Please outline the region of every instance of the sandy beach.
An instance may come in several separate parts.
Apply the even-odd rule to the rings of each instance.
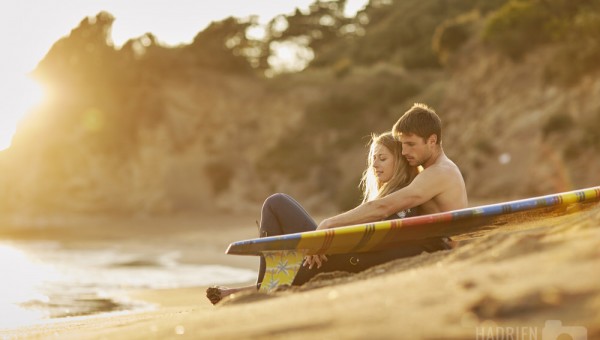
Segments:
[[[24,0],[4,4],[0,124],[0,339],[398,339],[552,340],[600,339],[600,60],[600,1],[544,1],[528,0],[468,1],[219,1],[81,1],[59,2]],[[263,202],[274,193],[288,193],[318,222],[367,202],[349,214],[326,221],[335,226],[369,220],[363,227],[282,238],[290,248],[318,248],[317,253],[373,250],[386,247],[405,247],[407,242],[450,236],[452,248],[395,260],[356,274],[337,272],[317,276],[301,287],[283,287],[270,293],[248,292],[229,295],[213,306],[205,294],[213,285],[232,287],[255,284],[260,257],[224,254],[231,243],[258,237],[257,221],[271,209],[280,226],[301,227],[286,210]],[[446,213],[403,221],[370,224],[373,220],[405,213],[425,214],[442,211]],[[300,261],[279,261],[276,275],[285,272]],[[465,208],[510,201],[518,203],[471,210]],[[348,260],[356,268],[367,262],[358,255]],[[279,234],[263,227],[262,236]],[[280,248],[270,241],[254,243]]]
[[[222,339],[245,338],[330,338],[501,339],[511,335],[515,339],[537,339],[585,331],[588,339],[600,338],[600,249],[600,206],[596,204],[584,210],[538,220],[514,221],[484,235],[456,238],[458,245],[455,249],[397,260],[355,275],[333,275],[322,277],[302,287],[280,291],[270,295],[258,294],[235,295],[214,306],[204,297],[205,287],[170,289],[137,290],[127,293],[131,299],[147,301],[157,307],[151,311],[123,312],[46,321],[42,323],[0,331],[0,338],[113,339],[215,338]],[[211,230],[210,239],[215,241],[215,248],[199,250],[194,256],[206,256],[206,260],[253,268],[255,258],[223,255],[227,242],[253,237],[253,229],[248,230],[248,217],[222,219],[207,220],[203,228],[216,224],[237,226],[221,230]],[[182,218],[171,231],[170,242],[198,242],[209,234],[191,226],[188,219]],[[73,242],[89,242],[100,232],[89,230],[92,235],[78,234],[69,238]],[[159,231],[149,232],[146,240],[161,239]],[[62,238],[68,239],[68,228],[63,230]],[[11,237],[26,237],[12,232]],[[126,233],[137,232],[134,227]],[[158,225],[165,221],[153,221]],[[112,239],[106,235],[105,242]]]

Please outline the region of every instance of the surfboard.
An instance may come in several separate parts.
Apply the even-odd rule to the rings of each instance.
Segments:
[[[271,291],[284,284],[291,284],[301,265],[303,256],[317,254],[334,254],[376,251],[398,246],[403,243],[438,237],[450,237],[479,230],[493,228],[506,222],[508,216],[541,210],[552,211],[574,205],[591,203],[600,201],[600,186],[594,187],[549,195],[434,214],[341,227],[331,229],[260,238],[240,241],[229,244],[226,254],[240,255],[261,255],[265,257],[267,269],[260,291]]]

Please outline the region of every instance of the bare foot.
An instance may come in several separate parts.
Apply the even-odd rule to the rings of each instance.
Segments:
[[[236,293],[246,291],[256,291],[256,285],[251,285],[251,286],[232,288],[225,287],[221,286],[215,286],[209,287],[206,291],[206,295],[213,305],[217,303],[227,296]]]
[[[451,239],[451,238],[446,237],[445,236],[444,241],[450,248],[448,249],[453,249],[457,247],[458,247],[458,242]]]

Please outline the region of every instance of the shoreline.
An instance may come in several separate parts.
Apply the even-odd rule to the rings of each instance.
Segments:
[[[66,281],[59,281],[59,288],[46,288],[42,291],[31,291],[32,286],[27,278],[26,297],[22,302],[30,306],[15,306],[10,308],[28,317],[20,327],[37,324],[48,324],[68,322],[96,317],[126,317],[127,313],[137,313],[146,309],[145,304],[155,304],[158,311],[167,303],[160,296],[164,293],[167,300],[175,292],[185,292],[195,280],[192,271],[197,267],[200,275],[209,275],[212,271],[216,274],[228,268],[256,271],[259,259],[252,257],[229,256],[224,253],[227,246],[240,237],[253,238],[255,227],[247,225],[248,216],[238,215],[194,215],[166,216],[154,219],[107,216],[76,216],[56,218],[32,224],[21,219],[17,225],[6,222],[14,219],[0,218],[0,254],[18,256],[20,263],[28,268],[30,275],[37,275],[37,271],[66,265],[77,270],[82,263],[70,263],[69,256],[89,258],[84,254],[93,253],[90,257],[92,267],[102,271],[98,275],[105,275],[112,270],[118,270],[119,277],[129,270],[134,276],[147,271],[167,271],[176,269],[170,266],[176,263],[178,273],[186,276],[179,279],[184,288],[159,288],[148,289],[135,287],[142,278],[130,282],[135,286],[122,288],[98,285],[94,288],[85,288],[86,294],[82,301],[75,295],[65,298],[60,289],[69,289],[74,286],[80,292],[76,282],[71,285]],[[200,294],[195,300],[195,304],[205,300],[203,286],[193,285]],[[8,284],[15,289],[21,284],[16,273]],[[0,329],[10,329],[10,318],[5,321]],[[223,269],[208,269],[214,265],[227,267]],[[151,287],[164,282],[165,278],[158,282],[150,282]],[[73,304],[69,311],[66,303],[70,298]],[[197,278],[201,281],[210,280],[210,276]],[[50,315],[72,314],[70,316],[50,317]],[[55,306],[54,297],[58,299],[59,306]],[[17,294],[25,294],[22,287]],[[60,275],[70,277],[70,273]]]

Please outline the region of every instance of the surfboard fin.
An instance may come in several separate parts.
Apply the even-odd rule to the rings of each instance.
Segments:
[[[287,285],[291,285],[302,264],[305,255],[305,251],[297,250],[291,251],[266,251],[262,253],[265,259],[266,267],[265,275],[261,285],[259,291],[264,292],[272,292],[280,286]]]

